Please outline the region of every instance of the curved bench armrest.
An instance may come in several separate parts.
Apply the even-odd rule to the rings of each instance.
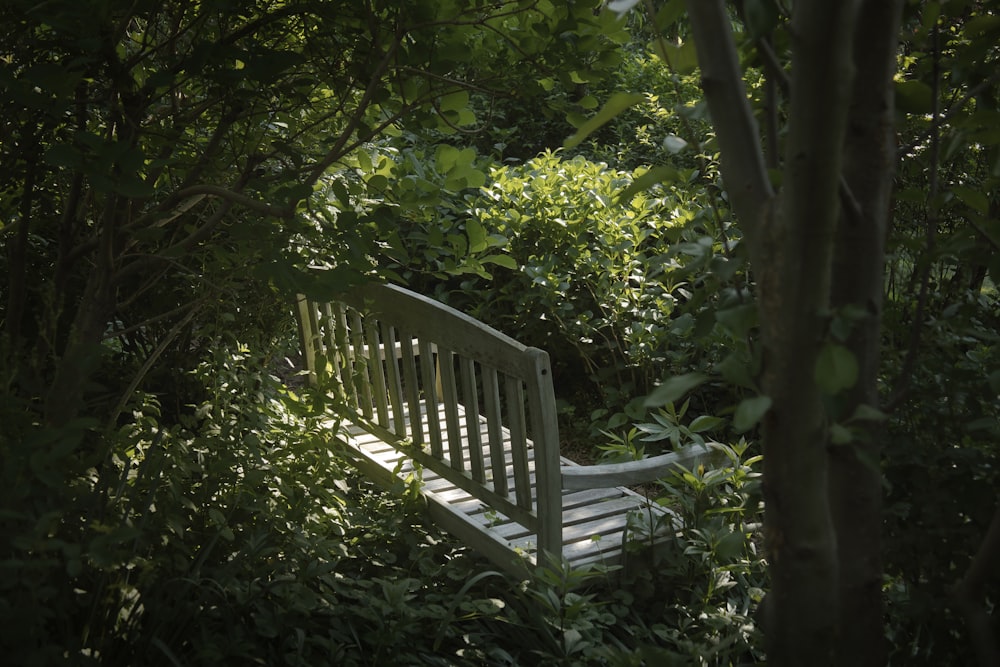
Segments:
[[[720,450],[708,443],[689,445],[675,452],[635,461],[620,463],[577,466],[562,466],[561,471],[563,489],[576,490],[625,486],[647,482],[664,477],[676,466],[691,468],[699,464],[709,462],[714,463],[725,456]]]

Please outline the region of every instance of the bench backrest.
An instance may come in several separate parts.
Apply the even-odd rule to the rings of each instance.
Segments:
[[[312,381],[337,390],[346,417],[402,449],[420,463],[537,534],[539,553],[559,557],[562,544],[559,442],[551,371],[546,351],[527,346],[440,302],[395,286],[375,283],[357,287],[334,303],[314,303],[300,297],[298,307],[303,350]],[[529,472],[529,456],[535,461]]]

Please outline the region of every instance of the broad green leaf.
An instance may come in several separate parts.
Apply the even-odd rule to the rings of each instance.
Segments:
[[[657,11],[655,22],[656,28],[661,31],[665,30],[675,24],[686,11],[684,0],[670,0]]]
[[[67,143],[62,143],[53,145],[45,151],[43,158],[47,164],[58,167],[79,168],[83,163],[83,157],[79,150]]]
[[[757,325],[758,319],[758,314],[756,304],[744,304],[716,311],[716,320],[738,338],[744,338],[750,330]]]
[[[967,187],[961,186],[956,186],[951,189],[958,199],[979,213],[986,215],[989,210],[989,201],[986,195],[982,191]]]
[[[843,445],[853,441],[853,434],[849,428],[839,423],[833,423],[830,428],[830,432],[831,442],[836,445]]]
[[[487,248],[487,233],[484,227],[475,218],[470,218],[466,223],[466,231],[469,241],[469,253],[477,253]]]
[[[448,173],[458,162],[460,155],[459,149],[447,144],[443,144],[437,147],[435,155],[435,164],[438,171],[443,174]]]
[[[1000,392],[1000,369],[990,374],[987,378],[991,388],[993,391]]]
[[[654,389],[645,401],[646,407],[658,407],[675,402],[692,390],[709,380],[708,376],[698,373],[690,373],[672,377]]]
[[[880,422],[888,418],[885,413],[870,405],[864,404],[859,404],[847,422],[860,421]]]
[[[767,36],[777,27],[779,19],[779,12],[774,0],[746,0],[744,8],[747,26],[752,36],[757,39]]]
[[[628,187],[619,194],[618,199],[619,203],[628,202],[638,192],[644,191],[657,184],[673,181],[677,181],[679,178],[678,172],[674,167],[666,166],[656,166],[636,177]]]
[[[653,51],[677,74],[688,74],[697,69],[698,65],[695,43],[691,40],[678,44],[672,44],[658,40],[653,43]]]
[[[739,352],[733,351],[721,361],[715,365],[714,370],[720,374],[728,383],[749,389],[755,389],[756,385],[752,374],[749,361],[741,356]]]
[[[733,421],[733,426],[737,432],[744,432],[754,427],[763,417],[770,408],[773,402],[769,396],[757,396],[742,400],[738,405],[735,411]]]
[[[991,14],[989,15],[980,15],[969,20],[965,25],[965,35],[972,37],[979,37],[991,33],[1000,31],[1000,16]]]
[[[724,418],[707,415],[701,415],[692,421],[688,427],[690,431],[697,433],[713,430],[724,424],[726,420]]]
[[[716,556],[723,562],[729,561],[734,559],[742,553],[746,541],[744,535],[738,532],[731,532],[719,540],[714,549]]]
[[[619,92],[612,95],[599,112],[582,124],[578,129],[576,133],[566,140],[563,147],[570,148],[577,146],[591,134],[605,124],[617,116],[626,109],[644,100],[645,96],[641,94]]]
[[[466,108],[469,102],[469,95],[468,91],[461,91],[441,97],[439,104],[441,111],[459,111]]]
[[[919,114],[932,112],[932,90],[925,82],[913,80],[895,83],[896,107],[905,112]]]
[[[859,371],[857,361],[853,353],[844,346],[827,342],[821,349],[817,358],[814,373],[815,381],[822,391],[831,395],[853,386],[857,381]]]
[[[491,263],[509,269],[516,270],[518,267],[516,260],[509,255],[498,254],[494,254],[483,257],[479,260],[483,263]]]

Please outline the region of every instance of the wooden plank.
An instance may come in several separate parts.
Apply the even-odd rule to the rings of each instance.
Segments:
[[[369,364],[368,357],[370,353],[365,344],[362,319],[360,313],[352,310],[349,315],[351,358],[350,368],[351,382],[354,386],[357,396],[357,406],[365,417],[369,418],[373,416],[371,387],[368,369]]]
[[[455,358],[453,353],[449,350],[438,347],[438,356],[439,378],[442,394],[442,406],[445,418],[449,463],[455,470],[463,471],[465,457],[464,452],[466,442],[462,435],[457,386],[455,374]]]
[[[524,410],[524,392],[523,385],[520,379],[505,375],[505,387],[508,421],[509,426],[507,434],[509,438],[512,457],[514,477],[514,488],[517,505],[527,510],[532,509],[532,501],[527,454],[527,447],[526,428]]]
[[[407,438],[406,422],[404,410],[404,399],[397,355],[387,356],[384,362],[386,373],[387,392],[392,416],[393,432],[401,438]],[[381,326],[381,338],[384,348],[399,352],[399,346],[394,328],[383,322]]]
[[[573,467],[562,471],[562,484],[563,488],[582,489],[609,486],[624,486],[644,483],[665,477],[679,466],[690,468],[701,463],[710,463],[722,453],[709,445],[694,443],[674,452],[645,459],[614,464],[603,464]]]
[[[438,458],[442,458],[443,450],[441,436],[440,420],[437,408],[438,403],[436,373],[433,350],[431,342],[420,339],[419,343],[420,361],[423,395],[423,401],[428,419],[426,432],[430,442],[432,455]]]
[[[334,342],[333,352],[337,358],[337,376],[339,380],[339,394],[344,397],[353,408],[357,409],[360,405],[356,385],[353,378],[355,362],[355,356],[350,343],[346,305],[339,303],[334,303],[331,308],[332,314],[331,323]]]
[[[562,555],[573,564],[591,562],[610,565],[619,562],[621,555],[621,540],[627,525],[627,510],[643,508],[646,501],[643,497],[622,488],[562,490],[564,509],[563,516]],[[494,552],[498,545],[505,545],[508,550],[524,551],[527,565],[535,565],[539,540],[537,530],[522,525],[431,470],[425,469],[423,491],[429,502],[438,507],[436,514],[439,518],[445,513],[466,516],[459,523],[466,528],[474,526],[489,536],[478,538],[476,544],[487,552]],[[378,462],[385,472],[391,472],[406,455],[359,426],[353,426],[356,435],[351,438],[367,457]],[[412,471],[412,466],[404,466],[399,474],[403,478]],[[534,452],[536,448],[527,448],[527,454]],[[652,511],[664,511],[654,505]],[[445,527],[449,520],[438,523]],[[529,467],[535,458],[529,457]],[[505,459],[513,455],[508,451]]]
[[[409,436],[414,445],[421,445],[425,442],[420,414],[420,389],[416,364],[416,356],[414,352],[415,346],[419,351],[410,332],[400,329],[399,334],[401,341],[401,361],[403,373],[403,381],[406,398],[406,408],[409,420]]]
[[[486,366],[481,366],[483,373],[483,384],[485,415],[491,463],[493,487],[496,493],[507,496],[509,492],[504,463],[504,452],[509,449],[502,424],[501,409],[499,390],[498,371],[494,368]]]
[[[486,476],[482,442],[482,433],[475,365],[474,360],[462,356],[459,361],[461,384],[461,404],[465,408],[467,443],[467,451],[469,455],[469,466],[473,479],[481,484],[486,485]]]
[[[367,347],[368,369],[372,388],[371,392],[375,408],[377,423],[384,428],[389,428],[388,401],[388,395],[385,376],[385,356],[382,344],[379,337],[378,322],[372,318],[366,318],[364,322],[364,333]]]
[[[539,529],[539,551],[558,561],[563,543],[562,524],[559,519],[561,512],[561,482],[557,414],[548,355],[537,348],[529,348],[524,354],[533,361],[533,378],[527,382],[527,405],[531,426],[531,435],[534,440],[536,453],[534,463],[537,480],[535,491],[537,514],[540,518]]]

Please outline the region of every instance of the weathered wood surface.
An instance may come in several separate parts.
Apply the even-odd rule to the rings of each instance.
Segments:
[[[550,555],[576,565],[620,563],[629,511],[637,510],[665,517],[669,511],[624,487],[663,476],[674,465],[694,466],[710,452],[693,449],[628,464],[580,466],[560,457],[556,407],[547,353],[525,345],[441,303],[392,285],[369,284],[355,290],[336,303],[314,303],[300,297],[298,311],[303,350],[311,381],[337,394],[341,423],[338,434],[364,473],[385,484],[393,484],[395,475],[408,476],[418,465],[432,520],[504,568],[520,572]]]
[[[573,567],[592,563],[613,565],[620,564],[628,511],[646,508],[661,517],[669,511],[653,503],[649,508],[646,498],[626,488],[610,486],[603,488],[565,489],[561,491],[561,554]],[[489,556],[498,563],[512,561],[512,553],[524,559],[529,567],[537,563],[538,534],[501,510],[488,505],[454,482],[427,468],[421,470],[422,493],[426,496],[435,520],[444,528],[461,537],[463,542]],[[359,465],[372,477],[387,485],[396,477],[404,481],[415,471],[414,461],[423,457],[412,448],[392,445],[359,424],[345,423],[340,435],[359,459]],[[514,471],[510,449],[505,447],[500,462],[489,456],[484,462],[488,470],[501,469],[508,484],[513,484]],[[535,447],[529,442],[527,464],[530,479],[535,482],[534,460]],[[562,458],[562,472],[580,467],[573,462]],[[479,420],[480,437],[486,437],[487,422]],[[509,433],[504,431],[504,444],[510,445]],[[443,405],[438,418],[444,421]],[[422,422],[428,423],[428,415],[422,415]],[[446,455],[444,463],[451,464]]]

